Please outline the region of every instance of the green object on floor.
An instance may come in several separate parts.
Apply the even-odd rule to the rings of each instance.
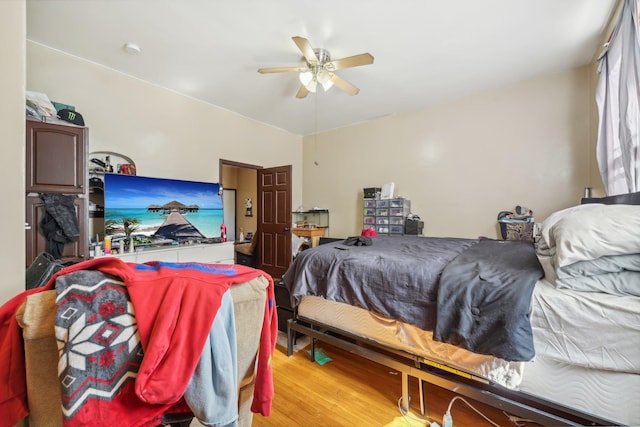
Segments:
[[[331,361],[332,361],[332,359],[324,353],[322,349],[316,348],[314,354],[314,358],[317,363],[321,365],[323,365]],[[309,353],[307,354],[311,355],[311,350],[310,350],[306,352]]]

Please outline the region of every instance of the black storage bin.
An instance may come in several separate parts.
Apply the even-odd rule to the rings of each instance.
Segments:
[[[287,289],[282,280],[279,280],[274,282],[274,286],[278,323],[278,330],[286,333],[287,331],[288,320],[294,318],[295,311],[292,307],[291,303],[289,290]],[[296,331],[294,335],[294,339],[304,335],[300,332]]]
[[[236,263],[254,268],[258,267],[257,266],[257,263],[255,257],[255,255],[250,256],[240,252],[236,252]]]
[[[376,197],[376,193],[380,193],[381,192],[381,188],[377,187],[374,187],[370,188],[364,188],[364,198],[374,198]]]
[[[405,224],[405,234],[408,235],[419,235],[423,234],[424,223],[423,221],[406,219]]]
[[[276,303],[277,307],[285,308],[289,310],[293,311],[293,308],[291,304],[291,300],[289,291],[284,284],[282,280],[279,280],[274,283],[274,290]]]
[[[278,326],[278,330],[282,332],[287,332],[287,328],[288,320],[293,318],[294,314],[293,310],[289,310],[281,307],[277,307]]]

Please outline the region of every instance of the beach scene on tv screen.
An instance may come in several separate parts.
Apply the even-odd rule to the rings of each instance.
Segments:
[[[105,236],[111,236],[115,247],[120,243],[128,245],[131,238],[136,245],[163,245],[206,242],[220,237],[220,225],[224,222],[222,199],[219,183],[213,183],[118,174],[106,174],[104,184]]]

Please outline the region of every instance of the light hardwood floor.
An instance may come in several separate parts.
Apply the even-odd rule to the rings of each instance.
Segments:
[[[398,407],[398,401],[401,395],[401,374],[384,366],[320,342],[316,345],[333,360],[323,365],[311,362],[306,348],[287,358],[285,348],[278,346],[273,361],[275,396],[270,417],[254,416],[253,426],[386,426],[391,423],[395,427],[422,426],[426,424],[414,421],[393,420],[401,416]],[[454,394],[439,387],[425,384],[426,416],[440,423]],[[451,412],[455,427],[474,427],[493,426],[459,400],[455,400]],[[500,410],[466,399],[471,404],[500,426],[514,426]],[[413,414],[420,417],[417,379],[410,379],[412,399],[410,409]],[[522,423],[527,426],[536,426],[532,423]]]

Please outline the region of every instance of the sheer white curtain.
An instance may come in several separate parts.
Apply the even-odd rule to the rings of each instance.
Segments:
[[[625,0],[620,16],[606,50],[599,59],[599,78],[596,93],[596,98],[599,114],[597,157],[600,172],[608,195],[613,195],[640,191],[640,41],[638,35],[638,23],[637,0]]]

